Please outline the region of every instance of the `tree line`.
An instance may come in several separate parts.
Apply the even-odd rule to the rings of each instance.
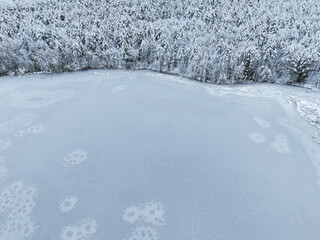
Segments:
[[[57,72],[96,68],[129,69],[148,69],[163,72],[177,74],[197,80],[219,83],[266,82],[320,87],[320,0],[148,0],[51,0],[25,3],[18,0],[14,0],[11,4],[0,6],[0,75],[9,75],[39,72]]]

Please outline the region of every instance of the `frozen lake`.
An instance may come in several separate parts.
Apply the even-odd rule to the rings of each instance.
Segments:
[[[0,240],[83,240],[87,239],[100,240],[232,240],[236,239],[257,240],[319,240],[320,236],[320,92],[293,87],[270,85],[219,86],[201,83],[177,77],[144,71],[109,71],[97,70],[71,73],[0,78]]]

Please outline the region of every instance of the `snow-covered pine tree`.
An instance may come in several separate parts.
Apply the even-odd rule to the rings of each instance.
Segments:
[[[128,68],[139,69],[143,68],[183,75],[195,79],[220,83],[251,82],[275,82],[289,84],[308,84],[312,86],[320,86],[320,16],[318,12],[320,5],[319,0],[261,0],[257,1],[249,0],[179,0],[175,1],[163,0],[119,0],[115,1],[87,0],[48,0],[27,2],[16,1],[11,4],[0,6],[0,75],[17,74],[42,71],[55,72],[94,68]]]

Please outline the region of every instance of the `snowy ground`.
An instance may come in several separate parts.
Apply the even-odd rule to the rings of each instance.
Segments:
[[[8,0],[0,0],[0,8],[3,6],[7,7],[8,6],[13,6],[17,4],[15,3],[23,3],[36,2],[33,0],[18,0],[20,1],[16,0],[18,1]]]
[[[0,7],[5,6],[5,7],[8,6],[14,6],[18,3],[19,4],[27,4],[37,2],[44,2],[47,0],[0,0]]]
[[[310,90],[285,86],[261,85],[220,86],[205,84],[181,78],[144,71],[131,72],[121,71],[88,71],[72,73],[0,78],[0,240],[54,240],[117,239],[132,240],[231,240],[235,239],[258,240],[320,240],[320,94]]]

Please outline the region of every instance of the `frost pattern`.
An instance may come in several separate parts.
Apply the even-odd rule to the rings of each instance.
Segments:
[[[31,125],[36,118],[36,115],[35,115],[31,113],[21,113],[10,120],[0,123],[0,133],[7,134],[11,133],[21,128]]]
[[[44,131],[45,127],[43,125],[39,124],[37,125],[33,125],[25,129],[15,132],[14,135],[16,137],[23,137],[28,135],[42,133],[40,132]]]
[[[77,205],[79,200],[78,199],[76,196],[69,196],[67,197],[62,200],[61,201],[59,207],[61,212],[63,213],[67,213],[73,210]]]
[[[38,227],[36,223],[31,219],[33,210],[36,205],[36,201],[38,194],[37,188],[28,185],[21,181],[17,181],[12,184],[3,190],[0,194],[0,216],[7,216],[5,222],[4,226],[0,230],[0,239],[11,240],[26,240],[30,239],[35,231]]]
[[[125,240],[157,240],[159,237],[158,231],[153,227],[151,226],[137,226],[134,231],[125,238]]]
[[[90,238],[93,237],[98,230],[99,227],[97,222],[93,219],[82,219],[76,222],[72,225],[69,225],[63,228],[60,236],[60,240],[85,240]]]
[[[165,224],[166,222],[166,213],[163,204],[156,202],[146,202],[148,203],[139,204],[130,206],[123,212],[122,219],[126,222],[131,225],[135,225],[135,229],[124,239],[126,240],[156,240],[159,238],[159,234],[157,228]]]
[[[70,153],[66,155],[63,159],[63,165],[66,167],[72,167],[80,164],[88,158],[88,152],[82,149],[78,149],[74,150]]]
[[[140,204],[131,206],[126,209],[123,214],[122,217],[123,220],[130,224],[133,224],[139,222],[143,222],[156,226],[164,225],[166,221],[166,213],[164,209],[164,206],[160,203],[154,202],[150,202],[148,203]]]

